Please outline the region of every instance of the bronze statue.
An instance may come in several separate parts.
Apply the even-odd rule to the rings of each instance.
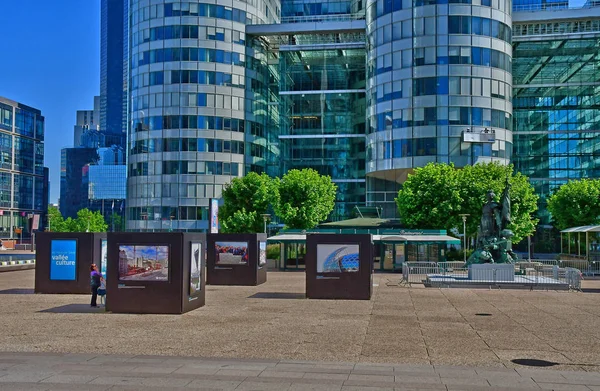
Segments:
[[[487,200],[482,209],[482,215],[478,233],[476,249],[467,261],[467,265],[475,263],[512,263],[516,261],[517,257],[513,252],[510,238],[513,236],[513,232],[509,229],[511,218],[510,184],[507,176],[505,187],[501,197],[500,204],[495,201],[495,194],[491,189],[486,195]]]
[[[490,190],[486,195],[487,201],[483,207],[481,220],[480,227],[480,236],[484,238],[496,236],[496,234],[500,232],[501,214],[501,209],[499,204],[494,201],[495,196],[494,192]]]

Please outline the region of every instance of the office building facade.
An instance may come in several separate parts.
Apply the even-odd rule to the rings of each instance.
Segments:
[[[36,109],[0,96],[0,238],[17,238],[21,236],[15,232],[15,228],[23,228],[23,237],[28,237],[30,233],[30,218],[34,215],[38,215],[39,226],[35,229],[43,229],[48,202],[48,177],[44,167],[44,132],[45,120],[40,111]]]
[[[411,171],[430,162],[452,163],[458,167],[484,162],[514,163],[518,170],[529,176],[541,197],[541,222],[549,223],[544,198],[565,180],[596,176],[597,134],[596,90],[599,50],[597,30],[600,14],[590,1],[583,10],[571,10],[564,1],[456,0],[425,0],[305,1],[281,1],[281,15],[272,13],[279,4],[266,4],[267,13],[243,24],[233,9],[209,6],[198,1],[166,1],[154,5],[134,1],[130,16],[130,106],[128,200],[132,202],[128,229],[161,230],[172,216],[178,229],[205,230],[207,199],[220,196],[220,187],[232,178],[254,170],[279,177],[291,169],[309,167],[332,177],[339,189],[332,221],[349,217],[355,204],[382,207],[384,217],[398,217],[394,200],[401,185]],[[230,50],[247,56],[240,62]],[[246,18],[255,11],[248,3]],[[237,122],[238,133],[229,130]]]
[[[457,167],[490,161],[508,164],[512,153],[512,93],[511,0],[472,2],[469,6],[457,3],[442,4],[438,2],[416,1],[407,8],[403,2],[368,1],[366,29],[369,44],[367,66],[367,180],[367,205],[384,207],[384,217],[395,217],[397,189],[389,184],[403,182],[414,167],[421,167],[430,162],[454,163]],[[473,139],[469,135],[478,135],[494,134],[493,140]]]
[[[209,198],[220,198],[223,185],[251,170],[260,171],[265,167],[265,133],[266,107],[264,93],[268,82],[262,69],[265,60],[246,47],[245,25],[276,22],[280,11],[274,2],[263,0],[243,2],[219,2],[212,4],[196,1],[154,1],[132,0],[129,11],[129,82],[130,122],[128,140],[127,228],[140,231],[173,230],[207,230]]]
[[[551,217],[546,210],[547,198],[561,185],[571,180],[600,177],[600,53],[600,7],[520,13],[515,13],[513,42],[514,52],[513,74],[514,82],[514,112],[515,120],[513,161],[517,170],[528,176],[536,191],[540,196],[539,207],[540,227],[536,240],[547,242],[548,232],[551,227]],[[548,242],[543,250],[558,251],[556,247],[552,248]]]

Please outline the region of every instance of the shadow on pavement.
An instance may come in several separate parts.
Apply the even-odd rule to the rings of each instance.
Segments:
[[[0,290],[0,294],[34,294],[34,289],[18,288],[14,288],[12,289]]]
[[[582,292],[587,293],[600,293],[600,288],[581,288]]]
[[[248,297],[248,298],[269,299],[306,299],[305,293],[299,293],[277,292],[259,292],[255,294]]]
[[[104,307],[95,307],[97,308],[92,307],[88,304],[70,304],[56,307],[55,307],[39,311],[37,312],[44,313],[104,313],[106,312]]]

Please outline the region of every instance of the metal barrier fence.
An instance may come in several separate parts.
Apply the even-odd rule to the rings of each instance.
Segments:
[[[521,265],[521,268],[533,268],[537,270],[554,266],[557,266],[561,268],[574,268],[580,270],[584,276],[589,276],[600,275],[600,261],[588,261],[583,259],[581,260],[564,260],[542,259],[533,259],[529,262],[517,262],[516,265]]]
[[[469,269],[461,262],[421,262],[413,263],[405,262],[402,266],[402,283],[409,285],[414,284],[425,284],[433,286],[447,286],[454,285],[463,287],[487,285],[491,286],[506,285],[533,287],[580,290],[583,276],[579,269],[570,267],[561,267],[557,265],[542,265],[537,268],[522,268],[520,264],[515,264],[515,270],[514,281],[507,277],[502,270],[480,270],[477,279],[469,279]]]

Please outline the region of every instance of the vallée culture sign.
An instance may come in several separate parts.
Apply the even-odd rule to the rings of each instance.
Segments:
[[[78,240],[71,239],[67,240],[52,240],[51,243],[50,266],[50,280],[57,280],[72,281],[76,280],[76,263],[77,241]]]

